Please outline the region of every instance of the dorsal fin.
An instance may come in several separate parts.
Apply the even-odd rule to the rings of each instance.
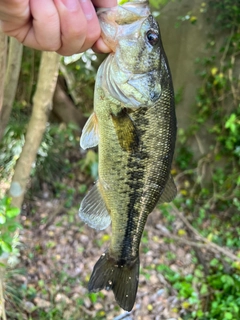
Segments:
[[[97,230],[102,230],[106,228],[110,225],[111,221],[111,218],[109,214],[106,206],[99,189],[99,182],[97,182],[87,194],[82,201],[79,211],[79,215],[82,220],[83,221],[91,227]]]
[[[85,150],[89,148],[91,148],[97,146],[99,141],[98,122],[97,117],[95,113],[93,113],[89,118],[86,123],[82,131],[81,139],[80,140],[80,144],[81,148]]]
[[[171,175],[171,173],[167,182],[163,192],[159,200],[159,203],[170,202],[176,197],[177,193],[177,189],[173,179]]]

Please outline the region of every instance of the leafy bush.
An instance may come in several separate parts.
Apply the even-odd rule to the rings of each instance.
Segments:
[[[10,253],[17,253],[16,245],[18,242],[18,237],[19,236],[14,233],[22,226],[17,222],[17,217],[20,213],[20,209],[12,207],[11,204],[11,198],[7,197],[3,197],[5,198],[0,199],[0,256],[8,258]]]

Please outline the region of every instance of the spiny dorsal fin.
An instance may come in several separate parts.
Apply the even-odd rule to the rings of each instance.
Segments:
[[[102,230],[106,228],[110,225],[111,221],[111,219],[104,201],[101,195],[99,188],[99,182],[97,182],[87,194],[83,200],[80,207],[79,211],[79,215],[83,222],[87,224],[92,228],[96,229],[97,230]]]
[[[91,148],[97,146],[99,141],[98,124],[97,118],[95,113],[93,113],[89,118],[84,127],[82,131],[81,139],[80,140],[80,144],[81,148],[85,150],[89,148]]]
[[[176,197],[177,193],[177,189],[173,179],[171,175],[171,173],[167,182],[163,192],[159,200],[159,203],[170,202]]]
[[[131,152],[136,150],[138,146],[139,140],[138,138],[136,129],[131,119],[127,113],[124,109],[117,115],[118,116],[112,115],[112,119],[118,138],[119,143],[123,150],[126,151]]]

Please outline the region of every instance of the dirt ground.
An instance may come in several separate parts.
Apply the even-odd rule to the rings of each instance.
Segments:
[[[21,250],[21,262],[19,267],[26,271],[22,274],[15,273],[14,280],[18,286],[25,289],[26,294],[23,298],[23,307],[21,313],[22,319],[61,319],[58,317],[49,316],[59,311],[62,319],[95,319],[134,320],[161,319],[176,320],[180,319],[185,310],[181,307],[182,303],[177,297],[177,293],[158,270],[159,265],[166,264],[173,270],[185,275],[192,273],[194,266],[192,262],[191,247],[168,241],[159,235],[159,231],[166,228],[167,221],[157,209],[149,216],[141,244],[141,265],[138,291],[135,306],[131,312],[125,312],[116,303],[112,292],[103,291],[99,294],[88,294],[87,285],[91,272],[95,263],[108,246],[109,239],[111,235],[111,227],[101,232],[97,232],[81,222],[76,211],[70,214],[68,210],[61,205],[60,200],[50,200],[34,198],[34,209],[25,206],[21,219],[24,226],[20,238],[22,243]],[[172,226],[175,233],[182,226],[180,221],[175,220]]]

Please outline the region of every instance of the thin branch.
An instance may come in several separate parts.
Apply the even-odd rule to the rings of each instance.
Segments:
[[[75,90],[75,80],[74,75],[70,72],[68,70],[62,61],[61,63],[60,61],[60,70],[67,84],[67,86],[69,93],[71,96],[73,100],[75,105],[76,105],[81,102],[81,98],[79,97],[78,96]]]
[[[177,208],[177,207],[172,204],[171,207],[172,208],[174,213],[179,217],[188,228],[188,229],[194,233],[197,238],[202,239],[204,238],[198,233],[198,232],[189,222]]]
[[[5,73],[6,65],[7,47],[7,36],[6,36],[0,31],[0,131],[1,133],[2,124],[1,126],[2,118],[2,111],[4,88]]]
[[[202,248],[208,249],[207,244],[205,244],[201,242],[197,241],[193,241],[187,238],[185,238],[173,235],[169,233],[162,230],[161,229],[159,233],[166,238],[178,241],[190,246]]]
[[[10,116],[12,109],[16,93],[18,82],[21,65],[22,59],[22,54],[23,48],[22,44],[17,41],[16,39],[11,37],[9,43],[9,50],[8,57],[7,66],[4,84],[4,91],[2,111],[1,119],[0,140],[2,139],[5,129],[9,121]]]
[[[203,248],[214,253],[220,252],[232,260],[240,262],[240,258],[239,258],[235,255],[226,249],[220,247],[214,243],[209,241],[206,238],[207,243],[203,243],[199,241],[193,241],[187,238],[184,238],[173,235],[163,231],[164,230],[160,230],[161,235],[169,239],[170,239],[181,242],[187,245],[194,247]]]
[[[187,169],[189,170],[185,170],[177,174],[174,178],[175,181],[177,181],[181,178],[186,175],[190,175],[195,174],[197,169]]]
[[[237,108],[238,105],[238,93],[236,89],[235,88],[233,80],[233,68],[235,64],[235,58],[233,54],[231,57],[231,66],[232,66],[228,71],[228,75],[231,87],[232,97],[233,95],[234,104]]]
[[[183,242],[189,245],[197,247],[204,248],[215,253],[218,252],[222,253],[224,255],[234,261],[240,262],[240,258],[238,257],[228,249],[221,247],[214,243],[210,241],[206,238],[200,235],[199,233],[189,222],[177,208],[173,205],[171,205],[172,208],[174,213],[178,216],[187,227],[196,237],[199,241],[192,241],[188,239],[184,238],[178,237],[177,236],[162,232],[163,233],[165,237],[171,238],[171,239]]]
[[[224,47],[224,51],[222,56],[220,60],[221,69],[223,69],[224,65],[224,62],[226,58],[227,53],[229,49],[232,39],[232,38],[234,34],[234,28],[232,28],[231,31],[230,36],[228,38],[227,42]]]
[[[84,307],[85,306],[79,305],[79,308],[86,314],[90,316],[95,316],[95,311],[91,311]]]
[[[1,316],[3,320],[7,320],[6,316],[5,307],[4,291],[3,284],[4,278],[2,275],[0,278],[0,310],[1,314],[0,312],[0,318]]]
[[[195,133],[194,136],[197,142],[198,147],[201,154],[202,155],[206,154],[205,153],[204,147],[203,143],[202,143],[200,138],[199,138],[198,134]]]

